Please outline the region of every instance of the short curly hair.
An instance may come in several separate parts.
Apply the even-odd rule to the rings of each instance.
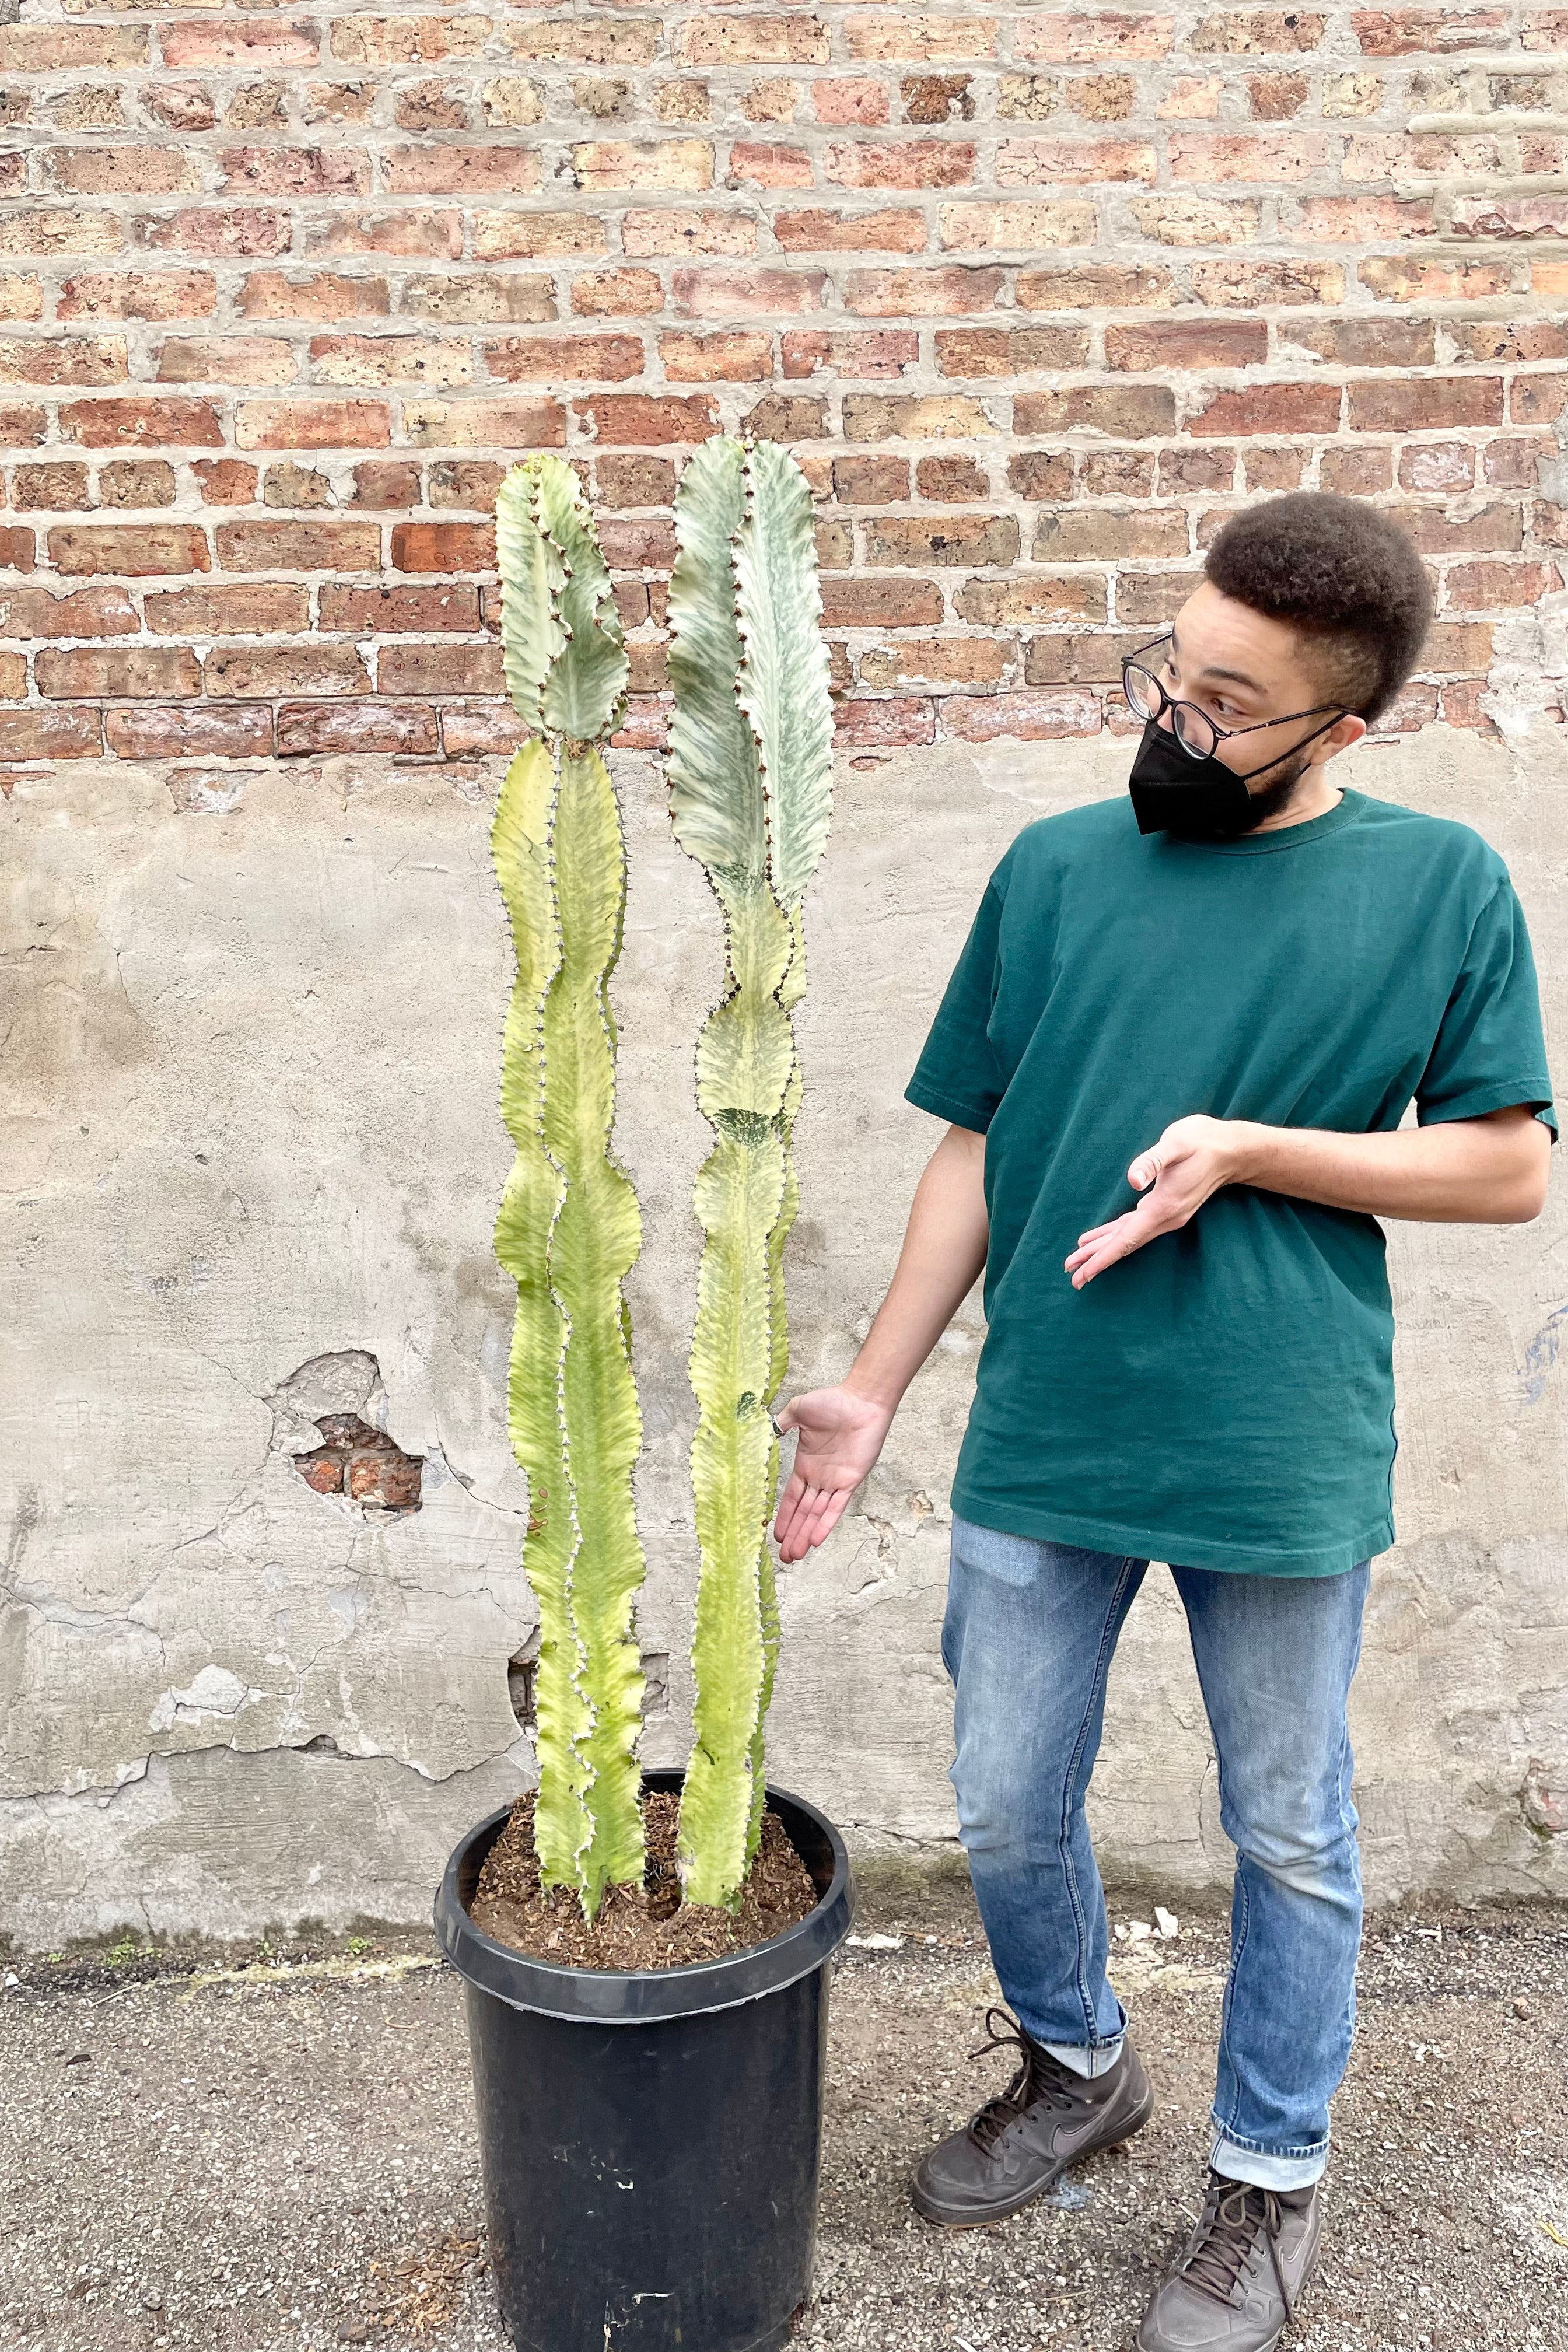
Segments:
[[[1362,500],[1327,492],[1297,492],[1268,499],[1238,511],[1220,530],[1206,556],[1205,576],[1222,594],[1293,627],[1312,643],[1312,663],[1329,696],[1370,722],[1388,707],[1415,666],[1431,619],[1432,597],[1426,576],[1411,538],[1387,512]]]

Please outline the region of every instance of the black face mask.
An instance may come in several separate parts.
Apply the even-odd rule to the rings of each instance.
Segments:
[[[1280,764],[1281,754],[1243,776],[1211,754],[1199,760],[1183,751],[1172,731],[1148,720],[1130,773],[1129,789],[1140,834],[1165,831],[1199,837],[1236,835],[1250,831],[1286,805],[1305,767],[1304,760],[1291,766],[1276,782],[1256,795],[1247,791],[1247,780]],[[1325,726],[1337,723],[1338,713]]]

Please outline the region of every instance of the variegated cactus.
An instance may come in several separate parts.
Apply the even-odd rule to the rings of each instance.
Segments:
[[[504,781],[491,832],[495,865],[510,920],[518,964],[503,1050],[502,1113],[517,1150],[494,1231],[497,1255],[519,1286],[508,1391],[510,1441],[529,1479],[530,1515],[523,1560],[539,1607],[541,1641],[535,1688],[540,1776],[534,1830],[544,1884],[574,1886],[590,1918],[608,1884],[641,1882],[645,1860],[637,1747],[644,1682],[631,1614],[644,1570],[629,1475],[642,1440],[622,1282],[640,1250],[640,1220],[634,1189],[611,1158],[616,1042],[606,988],[621,943],[626,877],[617,803],[599,746],[619,723],[628,667],[608,576],[575,472],[559,458],[542,455],[510,470],[497,502],[503,655],[508,687],[529,734]]]
[[[544,1884],[574,1886],[592,1918],[607,1885],[640,1882],[645,1864],[637,1755],[643,1680],[632,1611],[645,1570],[630,1487],[641,1432],[622,1283],[641,1245],[637,1198],[611,1156],[616,1039],[606,988],[621,943],[626,868],[616,797],[600,750],[623,706],[627,664],[606,572],[575,473],[548,455],[513,468],[497,506],[505,677],[530,738],[510,763],[493,823],[492,850],[516,944],[517,975],[505,1034],[502,1110],[517,1150],[495,1228],[497,1254],[519,1286],[509,1386],[510,1434],[531,1486],[524,1563],[539,1605],[537,1848]],[[671,804],[678,839],[705,868],[726,920],[727,985],[697,1045],[698,1097],[717,1138],[696,1182],[695,1207],[705,1235],[690,1373],[700,1410],[692,1463],[700,1566],[694,1643],[695,1737],[681,1806],[680,1866],[686,1900],[733,1907],[759,1843],[764,1796],[763,1736],[779,1639],[767,1526],[777,1484],[778,1447],[769,1412],[787,1368],[782,1255],[798,1201],[789,1147],[802,1087],[790,1013],[805,989],[802,896],[825,846],[830,814],[831,719],[807,483],[782,449],[716,437],[690,459],[676,501],[679,555],[671,582]]]
[[[728,988],[700,1035],[697,1062],[698,1099],[717,1137],[696,1183],[695,1208],[705,1235],[690,1373],[700,1412],[691,1463],[700,1565],[694,1646],[695,1734],[681,1804],[680,1863],[687,1900],[733,1906],[760,1839],[764,1790],[763,1731],[779,1641],[767,1528],[778,1480],[778,1446],[769,1411],[787,1369],[782,1253],[798,1202],[790,1141],[802,1087],[790,1013],[805,990],[802,897],[825,847],[831,812],[831,717],[808,487],[797,464],[777,446],[713,438],[692,457],[676,495],[677,558],[668,595],[674,703],[669,757],[672,815],[680,845],[703,865],[725,918]]]

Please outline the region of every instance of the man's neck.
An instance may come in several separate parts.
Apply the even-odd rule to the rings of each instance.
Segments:
[[[1318,765],[1309,769],[1300,780],[1297,791],[1283,809],[1260,822],[1254,830],[1258,834],[1296,825],[1311,821],[1327,814],[1343,798],[1342,789],[1329,779],[1326,765]]]

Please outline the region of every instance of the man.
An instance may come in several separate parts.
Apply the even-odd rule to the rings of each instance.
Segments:
[[[996,868],[906,1095],[950,1125],[919,1183],[897,1272],[867,1341],[840,1386],[799,1396],[779,1417],[800,1439],[775,1529],[786,1562],[822,1540],[875,1462],[904,1391],[984,1267],[988,1329],[956,1480],[943,1657],[955,1685],[957,1816],[996,1972],[1017,2021],[1022,2063],[1008,2090],[921,2161],[911,2192],[921,2212],[944,2224],[983,2223],[1016,2210],[1087,2152],[1124,2141],[1151,2114],[1153,2098],[1106,1972],[1108,1923],[1083,1812],[1115,1641],[1151,1559],[1168,1562],[1184,1607],[1218,1762],[1223,1824],[1238,1853],[1208,2179],[1200,2219],[1142,2323],[1142,2352],[1261,2352],[1277,2343],[1315,2257],[1331,2099],[1350,2053],[1362,1906],[1346,1713],[1372,1559],[1392,1542],[1392,1319],[1379,1217],[1508,1223],[1539,1213],[1554,1126],[1527,932],[1502,861],[1472,831],[1339,787],[1333,763],[1390,704],[1421,649],[1430,597],[1416,552],[1389,517],[1355,500],[1300,493],[1244,509],[1222,530],[1173,630],[1126,665],[1127,700],[1146,723],[1125,796],[1029,824]]]

